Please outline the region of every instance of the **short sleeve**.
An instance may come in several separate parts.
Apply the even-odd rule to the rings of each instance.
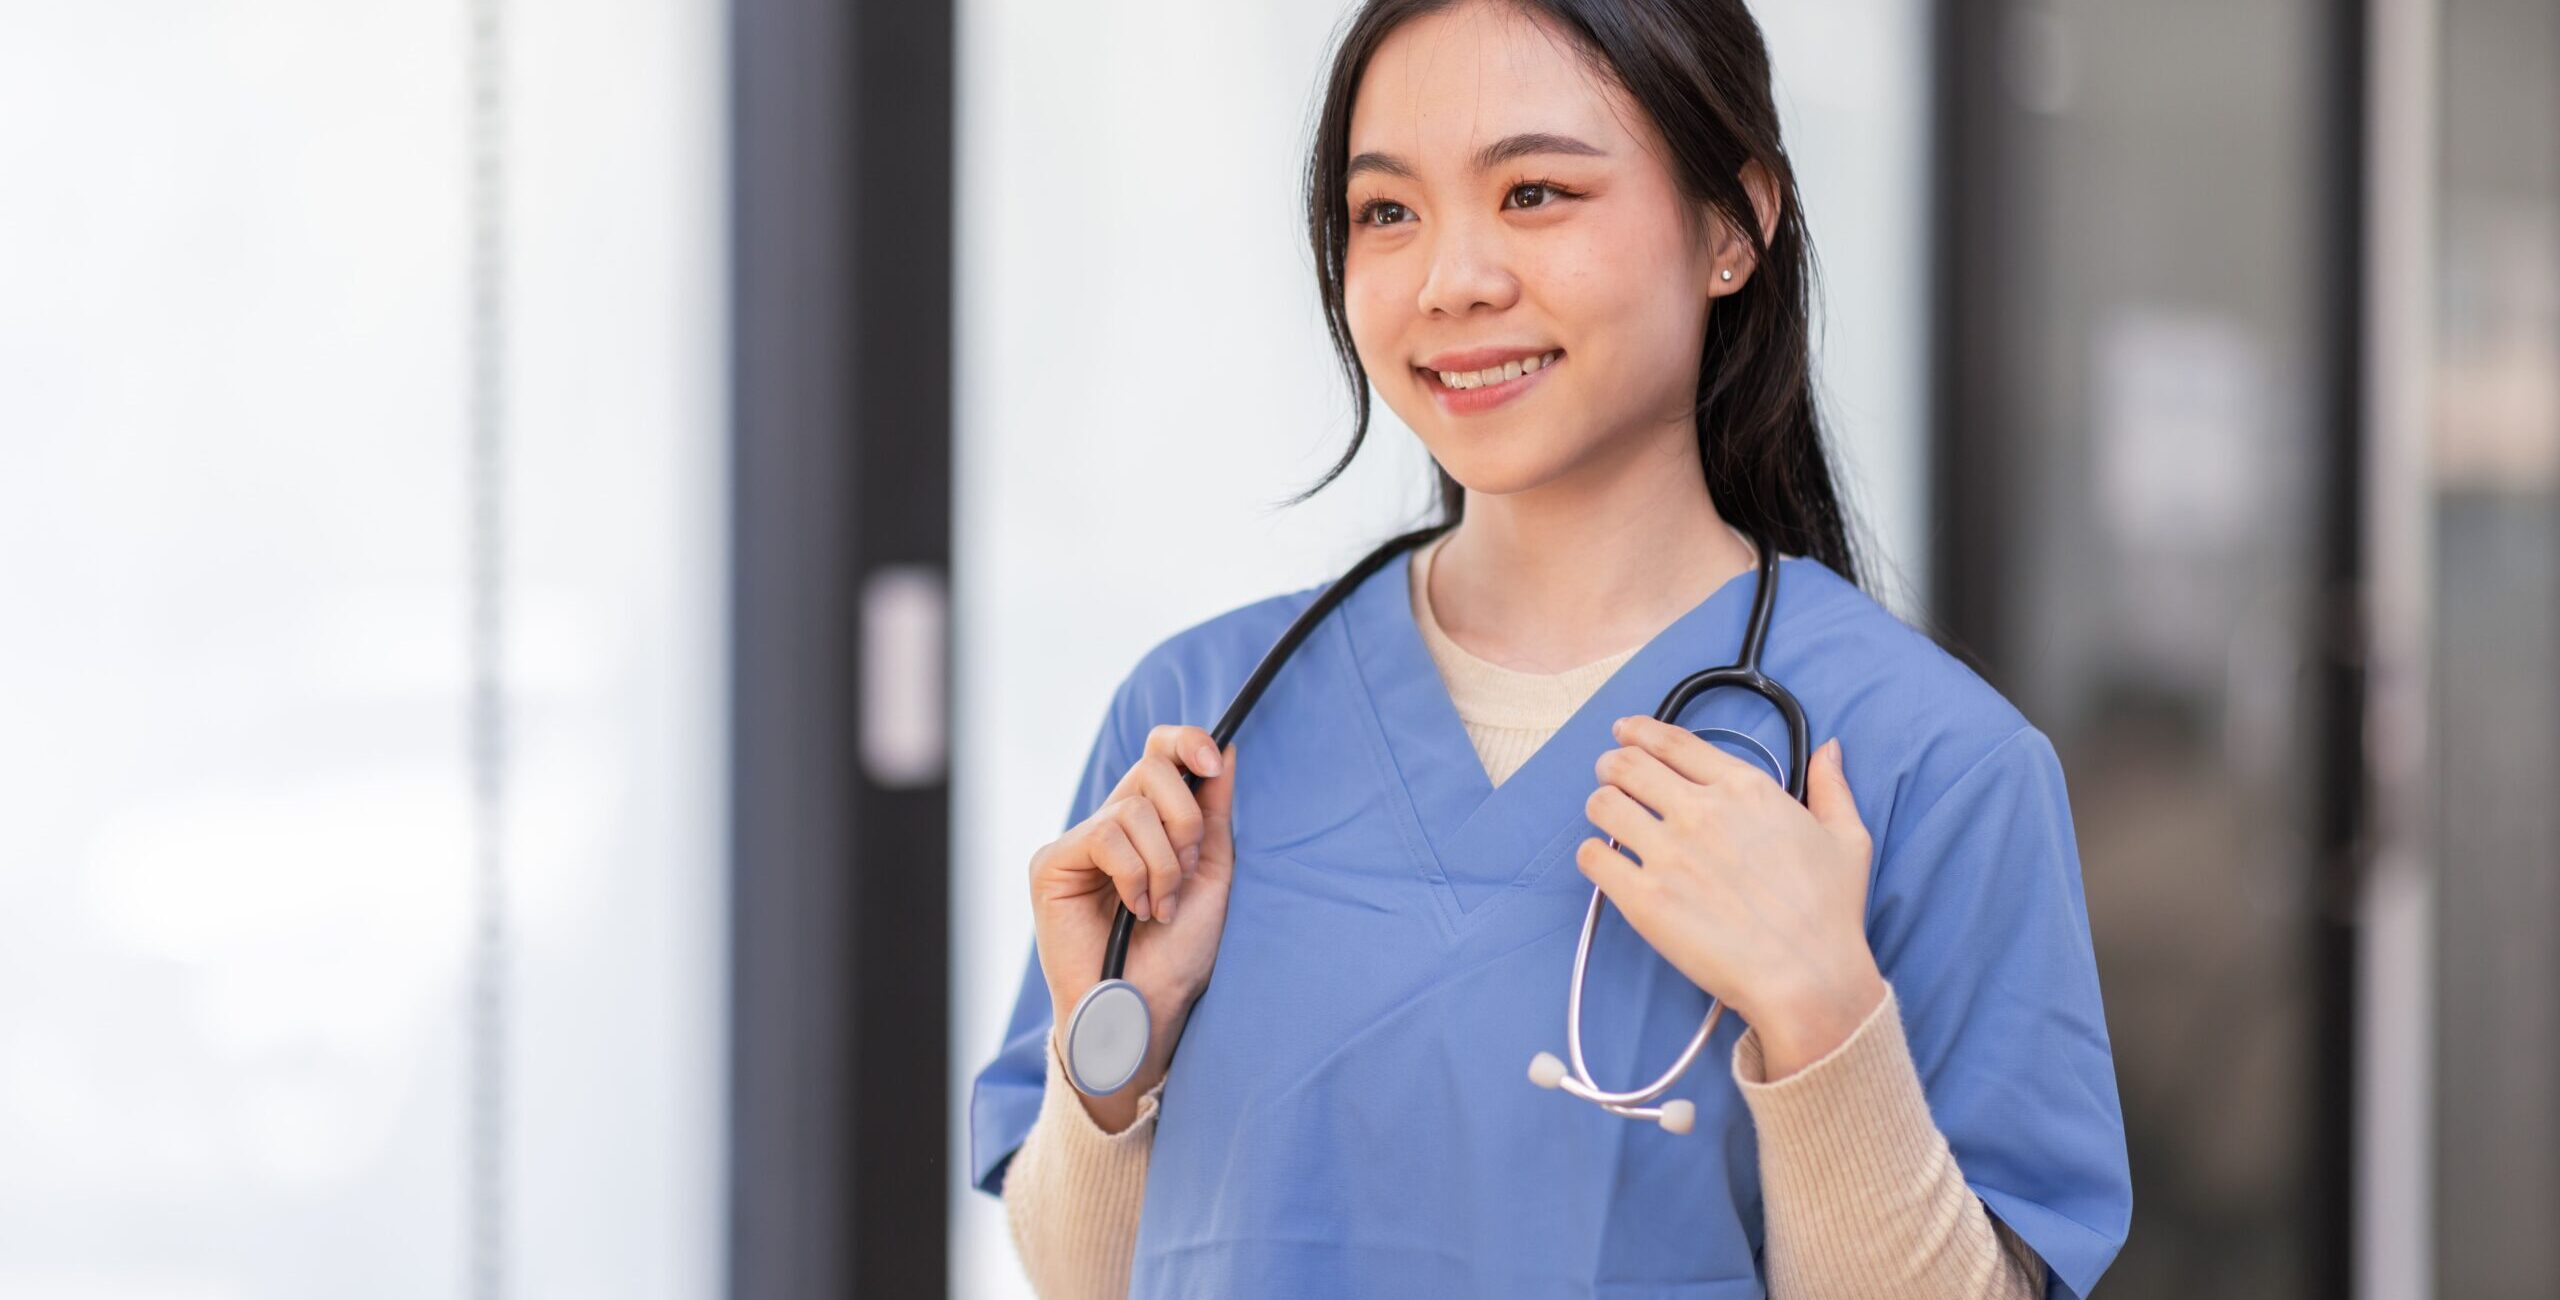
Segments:
[[[2121,1249],[2130,1222],[2131,1187],[2122,1116],[2062,767],[2047,737],[2029,725],[2007,736],[1945,786],[1940,797],[1880,847],[1869,902],[1869,937],[1881,970],[1901,996],[1907,1039],[1931,1110],[1968,1183],[1989,1209],[2048,1264],[2048,1296],[2085,1297]]]
[[[1026,958],[1025,969],[999,1052],[974,1077],[969,1105],[970,1166],[974,1187],[1001,1197],[1004,1171],[1037,1118],[1045,1085],[1045,1053],[1053,1016],[1048,989],[1041,974],[1035,942]],[[1139,713],[1134,673],[1119,684],[1094,739],[1062,829],[1081,822],[1099,807],[1142,749],[1147,724]]]

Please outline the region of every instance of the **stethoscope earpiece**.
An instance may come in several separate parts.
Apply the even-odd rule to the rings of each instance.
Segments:
[[[1664,1101],[1659,1107],[1629,1106],[1600,1101],[1604,1108],[1627,1118],[1654,1118],[1664,1130],[1674,1134],[1685,1134],[1693,1130],[1695,1119],[1695,1103],[1683,1097]],[[1530,1080],[1541,1088],[1567,1091],[1598,1102],[1598,1097],[1577,1080],[1569,1080],[1565,1064],[1551,1052],[1540,1051],[1533,1058],[1529,1071]]]
[[[1564,1063],[1551,1052],[1539,1051],[1533,1058],[1528,1073],[1530,1080],[1538,1087],[1551,1090],[1559,1088],[1566,1074]]]

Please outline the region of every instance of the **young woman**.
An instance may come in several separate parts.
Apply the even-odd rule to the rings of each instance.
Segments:
[[[2125,1145],[2063,780],[2050,744],[1994,691],[1863,593],[1814,404],[1808,345],[1808,248],[1758,30],[1739,0],[1374,0],[1354,18],[1337,56],[1308,174],[1311,232],[1328,320],[1359,403],[1358,450],[1372,385],[1437,459],[1448,525],[1360,581],[1293,652],[1222,753],[1206,729],[1321,586],[1242,606],[1158,644],[1118,687],[1062,834],[1031,861],[1036,947],[1004,1047],[978,1078],[970,1115],[975,1182],[1004,1198],[1025,1263],[1046,1296],[1939,1297],[2085,1295],[2121,1247],[2131,1207]],[[1522,1077],[1534,1052],[1562,1049],[1565,995],[1590,887],[1613,903],[1593,944],[1582,1025],[1599,1088],[1636,1088],[1694,1035],[1712,996],[1731,1010],[1671,1097],[1695,1106],[1693,1132],[1628,1120]],[[1096,982],[1117,905],[1140,918],[1127,960],[1155,1026],[1136,1078],[1108,1097],[1069,1087],[1055,1027]],[[1816,739],[1802,804],[1721,727],[1788,755],[1783,717],[1745,691],[1710,691],[1666,723],[1651,714],[1682,678],[1735,659],[1762,580],[1760,546],[1778,553],[1763,666],[1799,700]]]

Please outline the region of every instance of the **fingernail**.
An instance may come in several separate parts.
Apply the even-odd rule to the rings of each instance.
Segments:
[[[1218,773],[1220,756],[1215,749],[1205,745],[1195,752],[1195,771],[1205,777],[1215,777]]]
[[[1168,923],[1173,920],[1176,912],[1177,896],[1169,894],[1156,906],[1156,920]]]
[[[1179,855],[1181,863],[1187,872],[1196,868],[1199,851],[1197,845],[1184,848]]]
[[[1140,894],[1130,909],[1135,917],[1140,920],[1146,920],[1151,919],[1148,895]]]

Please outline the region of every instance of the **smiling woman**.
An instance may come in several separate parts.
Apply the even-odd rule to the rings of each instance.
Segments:
[[[1004,1200],[1023,1259],[1045,1295],[2079,1296],[2121,1246],[2131,1189],[2064,785],[2050,745],[2003,698],[1866,594],[1812,389],[1807,241],[1757,25],[1738,0],[1380,1],[1359,10],[1337,51],[1307,174],[1309,230],[1328,329],[1357,403],[1352,445],[1308,496],[1342,472],[1366,435],[1373,389],[1430,450],[1445,518],[1383,547],[1339,585],[1265,598],[1176,633],[1140,660],[1113,697],[1063,833],[1031,856],[1036,939],[1003,1051],[976,1079],[972,1176]],[[1551,1044],[1592,886],[1621,916],[1593,944],[1579,1026],[1605,1076],[1650,1079],[1716,1001],[1734,1011],[1706,1040],[1729,1069],[1684,1075],[1653,1128],[1531,1088],[1519,1066]],[[1805,800],[1701,736],[1723,728],[1772,753],[1806,754],[1796,730],[1744,692],[1670,693],[1741,645],[1791,691],[1820,750],[1799,771]],[[1079,1092],[1058,1034],[1101,968],[1144,995],[1133,1070]]]
[[[1697,9],[1637,4],[1465,5],[1419,2],[1366,7],[1339,49],[1307,173],[1308,230],[1328,325],[1354,394],[1355,430],[1340,460],[1299,499],[1320,490],[1356,456],[1368,429],[1370,384],[1433,452],[1447,518],[1463,518],[1470,483],[1500,495],[1510,479],[1539,477],[1606,438],[1622,450],[1692,440],[1712,497],[1728,520],[1860,578],[1813,397],[1810,352],[1810,244],[1768,88],[1767,55],[1756,25],[1738,3]],[[1539,423],[1534,440],[1451,423],[1508,404],[1452,401],[1459,385],[1436,376],[1544,353],[1574,371],[1532,386],[1545,410],[1523,403],[1501,418]],[[1417,20],[1447,29],[1438,40],[1397,39],[1400,27]],[[1658,121],[1690,122],[1697,128],[1666,137]],[[1485,338],[1489,315],[1515,337]]]

